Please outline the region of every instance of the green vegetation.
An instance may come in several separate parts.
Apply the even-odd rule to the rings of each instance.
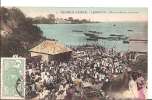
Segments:
[[[55,15],[54,14],[50,14],[46,17],[48,18],[40,16],[38,17],[32,18],[33,23],[36,24],[55,24]]]
[[[31,46],[32,48],[32,44],[42,39],[43,38],[42,33],[42,32],[39,27],[38,28],[35,24],[34,26],[33,23],[32,19],[27,17],[17,8],[7,8],[1,7],[0,10],[1,20],[1,24],[0,28],[1,32],[1,40],[0,38],[1,44],[0,48],[1,56],[12,56],[13,54],[17,54],[21,56],[25,56],[24,55]]]

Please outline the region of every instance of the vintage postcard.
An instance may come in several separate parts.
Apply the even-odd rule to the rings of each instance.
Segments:
[[[147,61],[148,53],[148,8],[136,7],[133,8],[129,7],[114,7],[49,7],[0,7],[1,19],[1,25],[0,29],[1,33],[1,44],[0,48],[1,52],[1,97],[9,99],[18,98],[38,100],[42,99],[49,100],[146,100],[147,98],[148,81],[147,77],[148,59]]]

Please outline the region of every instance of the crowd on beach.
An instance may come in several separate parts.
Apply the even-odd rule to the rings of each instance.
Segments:
[[[33,62],[28,62],[26,68],[26,83],[30,91],[25,95],[34,95],[38,94],[40,98],[44,98],[50,96],[51,100],[90,100],[86,98],[89,96],[86,93],[91,91],[92,89],[96,91],[95,95],[96,94],[99,93],[102,97],[106,99],[110,99],[110,98],[104,91],[104,86],[109,83],[116,77],[120,75],[126,71],[131,71],[131,69],[127,66],[129,61],[128,59],[128,55],[120,52],[117,52],[113,49],[109,49],[109,50],[99,46],[79,46],[81,47],[72,48],[73,51],[72,56],[69,60],[64,61],[60,61],[52,60],[48,62],[41,61]],[[90,88],[91,86],[91,90],[86,90]]]

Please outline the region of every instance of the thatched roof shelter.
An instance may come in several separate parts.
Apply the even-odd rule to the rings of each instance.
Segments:
[[[52,57],[54,56],[58,56],[58,58],[66,57],[69,52],[71,53],[73,51],[71,49],[66,47],[62,44],[57,41],[46,40],[40,43],[40,44],[29,50],[31,52],[31,56],[36,56],[41,55],[42,57],[42,59],[48,60]],[[63,57],[60,56],[61,54],[62,56]],[[67,55],[64,55],[65,54]]]

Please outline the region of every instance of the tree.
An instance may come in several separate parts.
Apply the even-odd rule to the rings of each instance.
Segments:
[[[53,14],[49,14],[48,17],[48,21],[52,24],[56,23],[55,22],[55,15]]]
[[[73,17],[69,17],[68,20],[72,22],[73,21]]]

